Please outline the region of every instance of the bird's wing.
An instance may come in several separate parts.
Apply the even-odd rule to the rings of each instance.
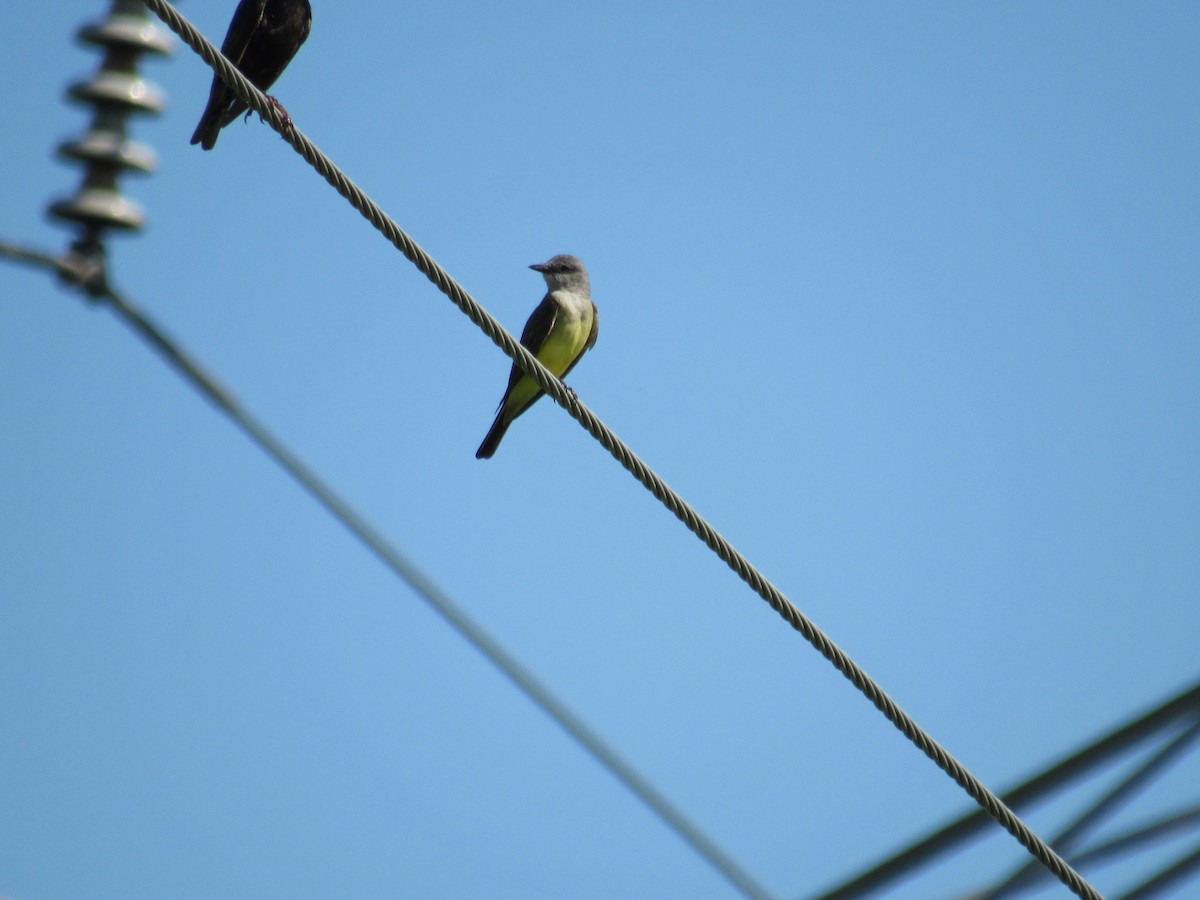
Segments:
[[[598,336],[599,319],[598,312],[598,308],[594,301],[591,301],[593,318],[591,327],[588,339],[584,349],[586,351],[591,349],[596,344]]]
[[[559,310],[558,305],[550,293],[547,293],[529,318],[521,334],[520,343],[535,356],[553,327]],[[523,368],[514,361],[507,388],[510,390],[525,373]]]
[[[222,46],[222,53],[236,65],[240,67],[242,60],[254,34],[262,20],[267,0],[241,0],[231,21],[230,26]]]

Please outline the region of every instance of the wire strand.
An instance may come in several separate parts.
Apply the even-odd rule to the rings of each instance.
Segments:
[[[425,573],[390,542],[250,412],[169,335],[120,292],[116,291],[96,268],[79,265],[83,261],[73,257],[61,258],[0,240],[0,255],[55,270],[63,280],[85,290],[89,299],[108,304],[121,320],[156,350],[190,384],[224,414],[390,569],[413,589],[424,601],[642,802],[746,896],[755,900],[771,900],[772,895],[700,828],[602,738],[467,613]]]
[[[1075,894],[1099,900],[1100,894],[996,796],[898,706],[886,692],[681,497],[553,376],[322,152],[293,125],[286,128],[279,112],[211,43],[166,0],[143,0],[146,6],[204,60],[234,92],[288,141],[329,183],[546,392],[574,418],[637,479],[764,600],[862,692],[883,715]]]

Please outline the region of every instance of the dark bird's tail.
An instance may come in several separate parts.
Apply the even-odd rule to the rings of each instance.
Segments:
[[[208,104],[200,120],[190,141],[191,145],[200,144],[204,150],[213,150],[221,129],[236,117],[233,107],[239,104],[232,103],[222,83],[214,83]],[[240,103],[244,110],[245,105]]]
[[[476,459],[487,459],[493,456],[510,425],[512,420],[506,420],[503,409],[501,410],[476,453]]]
[[[220,129],[219,120],[210,120],[206,117],[198,125],[190,141],[191,145],[200,144],[204,150],[210,150],[214,148]]]

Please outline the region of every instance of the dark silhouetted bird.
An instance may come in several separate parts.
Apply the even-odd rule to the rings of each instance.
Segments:
[[[221,49],[223,54],[260,90],[266,91],[280,75],[309,35],[312,21],[309,0],[239,0]],[[214,77],[207,106],[191,139],[192,144],[200,143],[204,150],[211,150],[215,145],[219,131],[248,108],[218,76]],[[274,98],[270,98],[285,120],[290,123],[286,110]]]
[[[590,294],[590,280],[584,264],[573,255],[559,254],[545,263],[529,266],[543,275],[548,291],[528,320],[519,342],[559,379],[565,378],[586,351],[596,344],[598,332],[598,310]],[[511,423],[545,393],[519,365],[513,362],[507,386],[494,422],[476,454],[477,459],[491,458]]]

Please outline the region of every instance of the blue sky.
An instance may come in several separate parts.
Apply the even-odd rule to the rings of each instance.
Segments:
[[[600,341],[569,378],[583,400],[982,780],[1000,790],[1197,679],[1200,624],[1200,307],[1200,8],[1188,3],[818,4],[331,4],[315,2],[313,35],[275,89],[296,123],[515,334],[543,292],[529,264],[569,251],[587,262],[601,316]],[[1,264],[0,277],[0,721],[0,897],[732,897],[731,887],[593,762],[106,311],[89,307],[39,273]],[[211,154],[187,144],[206,97],[211,73],[182,45],[143,69],[169,95],[167,112],[132,129],[160,155],[156,173],[122,182],[151,219],[144,233],[111,241],[112,279],[774,894],[809,896],[971,806],[969,800],[549,400],[514,425],[493,461],[475,461],[510,362],[261,122],[230,125]],[[70,237],[42,214],[79,181],[52,149],[88,124],[63,91],[99,63],[72,33],[108,10],[101,0],[0,8],[5,149],[0,236],[56,250]],[[894,896],[944,896],[986,884],[1023,859],[999,828],[967,858]],[[1193,759],[1134,806],[1145,815],[1196,799]],[[1093,873],[1106,894],[1129,887],[1186,846]],[[180,10],[219,44],[234,3],[188,2]],[[1051,832],[1067,813],[1055,805],[1027,817]]]

